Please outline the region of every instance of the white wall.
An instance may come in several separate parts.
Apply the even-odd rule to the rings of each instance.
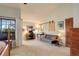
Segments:
[[[77,3],[76,5],[76,2],[73,6],[74,14],[74,28],[79,28],[79,4]]]
[[[21,32],[22,34],[21,30],[22,26],[21,28],[22,23],[21,22],[20,9],[18,8],[12,8],[0,6],[0,16],[2,16],[11,17],[16,19],[16,40],[17,46],[19,46],[23,43],[21,43],[22,41],[21,42],[22,38],[21,36],[22,36]]]
[[[16,18],[16,44],[17,46],[21,46],[22,44],[22,24],[23,24],[21,19]]]

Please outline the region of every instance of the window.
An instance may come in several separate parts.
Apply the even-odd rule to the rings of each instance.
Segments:
[[[12,36],[11,35],[12,39],[15,39],[15,33],[16,27],[16,23],[15,19],[12,19],[0,18],[0,40],[7,40],[5,39],[7,38],[3,39],[5,37],[3,36],[8,37],[7,34],[8,36],[8,27],[10,30],[10,32]]]
[[[1,19],[0,21],[0,33],[1,31],[2,26],[1,23]]]

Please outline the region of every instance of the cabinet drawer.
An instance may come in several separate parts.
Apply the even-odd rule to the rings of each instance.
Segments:
[[[71,47],[74,48],[75,48],[79,49],[79,41],[72,41],[71,43]]]

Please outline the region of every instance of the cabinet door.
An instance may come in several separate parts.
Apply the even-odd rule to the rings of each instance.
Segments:
[[[69,47],[70,47],[70,32],[72,27],[73,29],[73,18],[69,18],[65,20],[66,33],[66,46]]]
[[[70,53],[73,57],[74,56],[79,56],[79,28],[73,28],[71,31],[70,36],[71,34],[70,38],[71,40]]]

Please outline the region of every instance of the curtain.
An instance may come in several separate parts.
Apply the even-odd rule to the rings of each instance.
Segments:
[[[48,27],[50,32],[53,31],[55,31],[55,22],[53,21],[49,21],[48,24],[49,26]]]

